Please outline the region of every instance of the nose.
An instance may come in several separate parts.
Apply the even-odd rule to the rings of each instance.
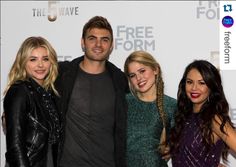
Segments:
[[[197,85],[198,84],[194,83],[192,85],[192,90],[196,90],[197,89]]]
[[[96,41],[96,46],[101,46],[101,41],[102,40],[98,39]]]
[[[142,74],[136,74],[136,79],[139,80],[140,80],[142,76],[140,75]]]
[[[38,66],[41,67],[43,66],[43,61],[38,61]]]

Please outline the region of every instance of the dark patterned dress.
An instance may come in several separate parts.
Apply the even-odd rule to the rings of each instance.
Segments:
[[[181,143],[180,144],[179,152],[177,152],[173,155],[172,160],[172,166],[175,167],[217,167],[220,161],[220,158],[223,147],[223,140],[219,140],[215,143],[216,144],[208,149],[207,149],[204,143],[203,139],[201,135],[199,126],[201,122],[201,120],[198,114],[192,113],[194,114],[190,115],[186,122],[184,126],[182,135],[180,139]]]
[[[159,113],[156,106],[156,102],[144,102],[138,99],[129,93],[126,97],[128,104],[127,141],[127,159],[128,167],[167,167],[167,161],[163,160],[157,150],[163,126]],[[171,128],[174,124],[174,118],[173,118],[176,107],[176,100],[168,96],[164,96],[164,107],[167,117],[167,134],[169,134]]]

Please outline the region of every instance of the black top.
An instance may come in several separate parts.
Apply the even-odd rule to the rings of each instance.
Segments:
[[[125,93],[129,91],[127,79],[125,75],[121,70],[107,60],[106,64],[106,68],[110,77],[111,77],[115,93],[115,100],[114,133],[114,151],[115,163],[116,167],[126,167],[126,160],[125,156],[126,152],[125,153],[126,147],[126,124],[127,108],[127,104],[125,98]],[[62,117],[62,127],[64,131],[65,125],[67,124],[66,119],[66,115],[68,111],[68,106],[73,90],[79,69],[79,64],[84,58],[83,56],[75,59],[70,62],[67,61],[59,63],[59,75],[56,81],[56,88],[60,94],[60,98],[57,98],[57,106],[59,110]],[[59,157],[58,161],[60,161],[61,157],[62,150],[64,146],[65,132],[62,136],[62,140],[60,140],[59,153]]]
[[[111,79],[107,71],[100,74],[89,74],[79,69],[79,70],[70,99],[69,106],[66,117],[65,139],[65,143],[60,164],[61,167],[75,167],[79,166],[88,167],[115,167],[114,156],[114,141],[113,137],[114,123],[114,107],[115,97],[114,90]]]

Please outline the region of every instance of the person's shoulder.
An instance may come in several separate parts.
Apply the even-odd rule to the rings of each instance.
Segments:
[[[117,66],[111,62],[109,61],[107,61],[106,64],[109,70],[115,71],[118,72],[123,73],[123,71]]]
[[[170,117],[174,116],[174,112],[175,114],[177,110],[177,100],[174,98],[167,95],[164,95],[164,104],[165,112],[167,112]]]
[[[6,112],[7,115],[11,115],[12,117],[10,118],[19,118],[15,116],[17,115],[24,115],[24,113],[28,110],[28,106],[30,106],[31,102],[30,92],[28,88],[28,81],[17,81],[9,88],[3,100],[3,104],[4,112]]]
[[[79,56],[81,57],[78,57],[70,61],[62,61],[58,62],[59,68],[59,70],[63,69],[64,70],[68,68],[70,68],[74,66],[75,64],[77,66],[78,63],[83,60],[83,56]]]
[[[20,91],[25,91],[25,87],[27,86],[28,82],[28,81],[19,80],[17,81],[13,84],[10,86],[9,90]]]
[[[178,105],[177,104],[177,100],[174,98],[170,96],[166,95],[164,95],[164,102],[170,105],[171,104],[174,106]]]
[[[112,63],[108,61],[106,63],[107,68],[109,73],[116,78],[119,83],[121,81],[124,82],[125,84],[128,83],[127,78],[124,72],[118,67]]]
[[[164,97],[165,100],[174,101],[176,102],[177,100],[174,98],[170,96],[165,94]]]
[[[129,104],[132,103],[137,103],[137,100],[135,96],[130,92],[126,94],[126,100]]]
[[[131,93],[127,93],[126,95],[126,99],[133,99],[134,98],[132,94]]]
[[[5,99],[9,98],[14,99],[22,98],[26,96],[27,94],[27,87],[28,81],[16,81],[15,83],[11,85],[7,92],[5,96]]]
[[[128,81],[126,76],[124,72],[118,67],[112,63],[108,61],[106,63],[106,67],[109,73],[115,81],[115,84],[118,85],[124,89],[124,91],[128,93],[129,91]]]

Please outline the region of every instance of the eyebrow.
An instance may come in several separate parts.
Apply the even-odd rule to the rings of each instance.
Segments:
[[[136,71],[138,71],[145,70],[144,66],[143,68],[142,66],[141,68]]]
[[[37,58],[37,56],[31,55],[30,54],[29,58]],[[49,57],[49,55],[45,55],[41,57],[45,58],[43,57]]]
[[[141,68],[137,70],[139,72],[146,69],[144,67],[143,68],[142,66]],[[135,74],[135,72],[131,72],[128,74]]]
[[[193,81],[193,79],[187,78],[186,79],[186,80],[190,80]],[[204,81],[205,83],[204,79],[201,79],[199,80],[196,81]]]
[[[112,39],[108,36],[106,36],[98,37],[93,35],[89,35],[88,37],[87,35],[87,38],[94,37],[92,38],[96,38],[109,39],[109,40]]]

